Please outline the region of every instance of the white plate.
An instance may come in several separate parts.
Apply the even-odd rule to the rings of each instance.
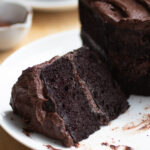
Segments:
[[[11,1],[16,1],[24,3],[33,7],[34,9],[46,11],[61,11],[68,10],[72,10],[76,8],[77,8],[78,0],[8,0]]]
[[[62,150],[65,149],[61,144],[51,139],[46,137],[39,134],[32,133],[29,137],[25,135],[22,131],[24,125],[23,124],[19,117],[14,115],[11,108],[9,104],[10,98],[11,89],[13,85],[17,80],[22,70],[28,67],[45,61],[50,59],[56,55],[62,55],[67,52],[71,50],[75,49],[81,46],[81,42],[79,34],[79,30],[70,31],[47,37],[32,43],[22,48],[18,51],[12,55],[1,65],[0,70],[0,123],[3,128],[13,137],[20,142],[29,147],[33,149],[40,150],[44,150],[48,149],[44,146],[49,144],[53,146]],[[125,145],[130,146],[136,150],[150,150],[150,130],[148,130],[150,127],[150,110],[150,97],[145,97],[131,96],[129,100],[128,100],[131,106],[127,112],[123,114],[113,121],[111,122],[109,126],[102,127],[100,130],[91,135],[88,139],[84,140],[80,143],[79,150],[111,150],[109,146],[102,146],[102,143],[105,142],[115,145]],[[121,148],[116,150],[124,150],[124,147],[119,147]],[[73,147],[69,150],[74,150],[75,148]]]

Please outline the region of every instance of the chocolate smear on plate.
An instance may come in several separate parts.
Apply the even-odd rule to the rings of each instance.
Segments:
[[[120,150],[118,149],[122,148],[122,150],[133,150],[131,147],[123,145],[113,145],[106,142],[104,142],[100,144],[104,146],[108,146],[113,150]]]
[[[139,123],[135,124],[134,122],[131,122],[122,127],[122,130],[127,130],[136,129],[136,131],[140,131],[149,130],[150,128],[150,114],[144,114],[141,119]]]

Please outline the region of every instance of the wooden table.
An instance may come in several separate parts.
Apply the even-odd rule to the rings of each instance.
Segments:
[[[15,48],[9,51],[1,52],[0,53],[0,63],[1,63],[10,55],[18,49],[24,45],[25,45],[37,39],[41,38],[50,34],[52,34],[64,31],[69,30],[80,27],[78,16],[78,11],[76,10],[74,11],[64,12],[54,13],[38,12],[34,12],[33,23],[31,30],[24,40]],[[0,150],[28,150],[30,149],[26,147],[21,144],[15,140],[10,136],[0,127]]]

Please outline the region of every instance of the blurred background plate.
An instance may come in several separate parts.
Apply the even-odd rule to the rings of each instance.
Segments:
[[[14,1],[12,2],[16,1],[24,3],[33,7],[33,9],[45,11],[59,11],[72,10],[77,8],[78,0],[8,0],[10,1]]]

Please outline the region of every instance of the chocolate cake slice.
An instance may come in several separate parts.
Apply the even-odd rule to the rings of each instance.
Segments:
[[[103,57],[107,60],[112,71],[113,75],[121,86],[124,91],[128,94],[150,95],[150,24],[150,0],[79,0],[80,19],[82,26],[81,36],[83,41],[83,44],[88,46],[95,50],[98,50]]]
[[[17,82],[13,87],[11,101],[11,105],[15,113],[19,114],[26,122],[29,130],[38,132],[50,137],[60,140],[66,146],[71,146],[86,138],[100,128],[100,125],[104,125],[108,124],[111,120],[116,118],[120,114],[127,110],[128,106],[125,95],[122,92],[119,87],[113,79],[104,62],[100,58],[97,52],[92,51],[87,48],[80,48],[61,57],[56,57],[49,61],[39,65],[34,66],[25,70],[19,78]]]
[[[82,50],[74,52],[74,58],[73,60],[77,70],[78,74],[84,83],[87,87],[92,97],[99,109],[101,109],[106,114],[109,119],[110,120],[115,119],[119,114],[124,112],[128,107],[128,105],[126,99],[126,98],[123,93],[118,86],[115,80],[114,81],[109,70],[105,63],[102,62],[102,60],[97,52],[94,52],[88,49],[82,49]]]

